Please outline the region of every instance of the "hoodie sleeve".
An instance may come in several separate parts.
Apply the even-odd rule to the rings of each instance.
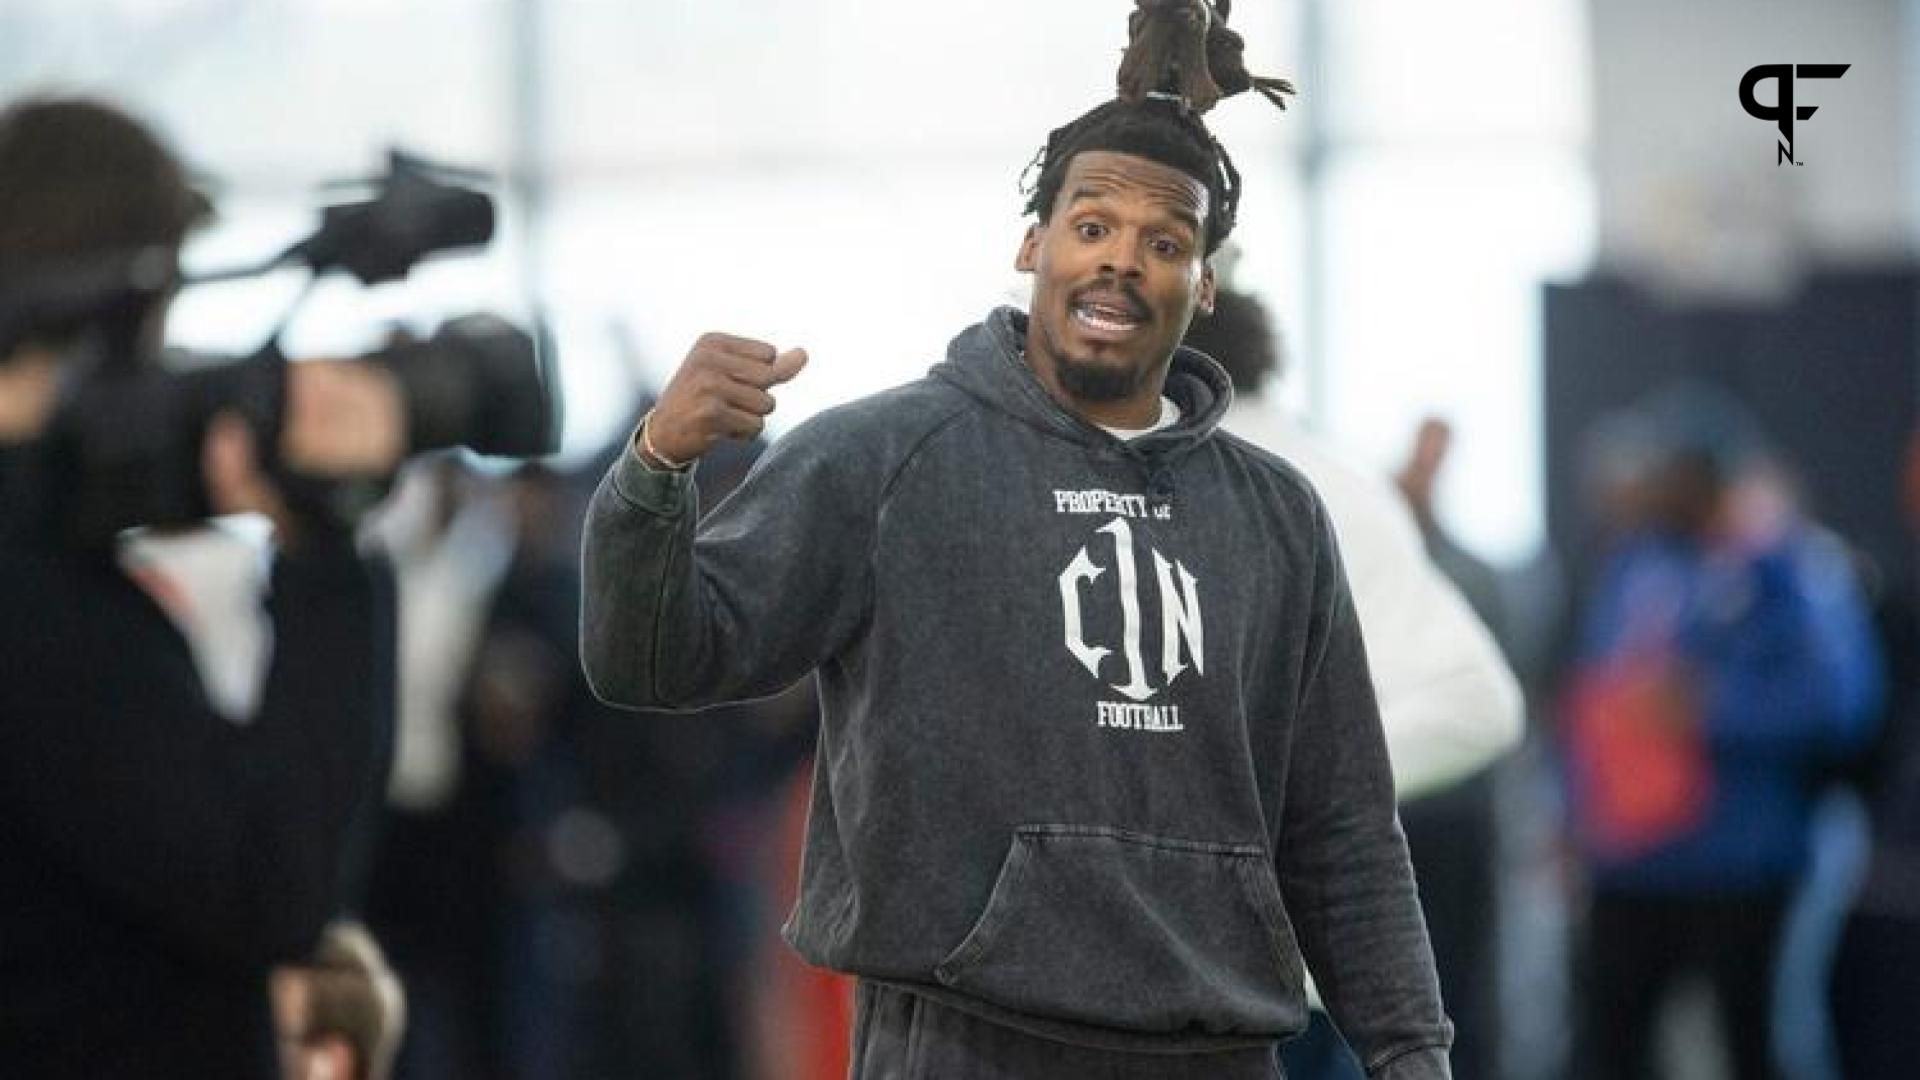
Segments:
[[[809,673],[850,639],[868,605],[873,502],[862,489],[867,470],[857,446],[831,434],[818,416],[774,444],[741,486],[696,529],[698,490],[690,474],[653,471],[631,451],[621,454],[590,502],[583,548],[582,664],[595,695],[609,704],[637,708],[690,709],[775,694]]]
[[[1318,522],[1310,625],[1277,858],[1277,873],[1307,962],[1341,1031],[1347,1036],[1370,1077],[1409,1080],[1447,1077],[1451,1026],[1443,1013],[1435,969],[1403,835],[1396,816],[1391,770],[1359,626],[1331,531],[1322,512]]]

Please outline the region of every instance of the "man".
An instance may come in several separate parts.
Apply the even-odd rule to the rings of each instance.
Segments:
[[[108,315],[33,328],[0,359],[0,708],[0,1056],[10,1072],[33,1077],[271,1077],[275,1073],[266,979],[272,964],[305,955],[339,902],[350,842],[374,803],[390,700],[391,631],[382,583],[343,531],[296,512],[260,463],[249,426],[229,415],[214,420],[199,449],[207,502],[216,513],[266,513],[282,545],[272,576],[273,659],[257,713],[243,728],[210,705],[187,642],[166,615],[167,585],[124,574],[113,542],[78,543],[59,524],[73,475],[54,468],[66,394],[81,377],[73,358],[109,336],[144,357],[157,349],[166,302],[152,299]],[[202,210],[174,156],[131,117],[102,104],[49,98],[0,110],[0,294],[55,267],[110,264],[132,253],[156,253],[171,274],[183,236]],[[405,441],[400,401],[388,378],[360,364],[328,362],[293,366],[276,455],[287,468],[310,475],[377,475],[392,468]],[[144,413],[123,418],[127,426],[162,422]]]
[[[389,1080],[406,1021],[405,995],[380,946],[361,924],[341,920],[328,926],[310,960],[277,968],[271,978],[271,994],[276,1028],[281,1038],[283,1080]]]
[[[1393,805],[1392,784],[1356,621],[1324,508],[1285,463],[1215,429],[1232,393],[1218,365],[1177,346],[1194,313],[1211,307],[1215,283],[1206,259],[1232,228],[1238,178],[1178,87],[1163,78],[1153,92],[1103,105],[1050,136],[1015,265],[1035,277],[1030,316],[1005,308],[961,333],[927,379],[817,416],[774,445],[743,487],[694,532],[695,487],[680,468],[725,437],[757,433],[778,385],[802,370],[805,353],[715,334],[699,341],[594,498],[586,534],[583,662],[597,693],[618,704],[682,709],[770,693],[817,671],[824,718],[800,896],[786,934],[806,959],[858,976],[855,1076],[1271,1078],[1275,1043],[1305,1026],[1302,956],[1319,972],[1331,1006],[1377,1078],[1446,1077],[1448,1032]]]
[[[1194,322],[1185,342],[1220,362],[1232,378],[1236,397],[1223,423],[1229,430],[1281,456],[1307,476],[1324,499],[1342,550],[1367,651],[1382,723],[1445,996],[1457,1024],[1451,1060],[1467,1076],[1494,1076],[1493,1042],[1498,1030],[1491,1006],[1496,979],[1492,956],[1495,920],[1490,809],[1481,811],[1486,785],[1475,775],[1518,742],[1524,724],[1521,691],[1488,629],[1426,553],[1418,518],[1388,480],[1349,463],[1339,450],[1291,420],[1262,392],[1281,369],[1277,332],[1258,297],[1222,286],[1213,317]],[[1286,1045],[1283,1057],[1292,1080],[1322,1080],[1360,1075],[1360,1068],[1318,1010],[1305,1036]]]

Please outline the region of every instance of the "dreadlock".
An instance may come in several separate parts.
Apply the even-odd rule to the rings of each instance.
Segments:
[[[1287,80],[1251,76],[1244,67],[1244,40],[1226,26],[1231,0],[1138,0],[1129,22],[1130,39],[1117,76],[1117,96],[1052,132],[1026,171],[1039,170],[1025,210],[1046,223],[1073,157],[1084,151],[1115,151],[1145,158],[1181,171],[1204,183],[1209,195],[1204,252],[1211,256],[1233,230],[1241,191],[1240,175],[1227,152],[1206,127],[1201,116],[1222,98],[1252,89],[1284,110],[1285,96],[1295,91]]]
[[[1084,151],[1115,151],[1145,158],[1176,169],[1203,182],[1209,194],[1204,251],[1210,256],[1229,235],[1236,219],[1241,179],[1229,156],[1194,113],[1173,102],[1155,98],[1135,103],[1120,99],[1110,100],[1053,132],[1031,167],[1040,169],[1025,210],[1046,223],[1073,157]]]

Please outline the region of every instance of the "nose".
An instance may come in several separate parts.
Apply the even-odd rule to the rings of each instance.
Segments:
[[[1101,267],[1104,274],[1122,279],[1139,279],[1143,274],[1142,239],[1121,230],[1115,230],[1109,235],[1108,240],[1101,253]]]

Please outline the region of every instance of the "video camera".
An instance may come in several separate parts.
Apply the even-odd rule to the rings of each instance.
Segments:
[[[146,354],[141,328],[149,314],[174,288],[249,277],[292,265],[316,275],[342,269],[367,286],[400,279],[428,255],[483,246],[492,238],[495,210],[489,196],[455,182],[455,173],[394,150],[371,199],[326,206],[318,230],[263,264],[179,279],[171,250],[151,249],[73,264],[37,267],[28,280],[0,280],[0,358],[33,339],[69,342],[58,406],[50,428],[39,441],[35,501],[63,536],[80,544],[105,542],[127,527],[184,525],[210,516],[199,461],[206,428],[216,412],[233,411],[250,421],[263,448],[276,447],[284,406],[287,363],[277,334],[250,358],[177,371]],[[425,340],[391,346],[362,357],[390,369],[403,393],[411,454],[460,446],[489,455],[536,456],[556,451],[561,427],[560,401],[550,353],[522,330],[495,316],[478,314],[451,319]],[[372,500],[362,488],[290,477],[271,460],[267,463],[305,510],[347,518]]]

